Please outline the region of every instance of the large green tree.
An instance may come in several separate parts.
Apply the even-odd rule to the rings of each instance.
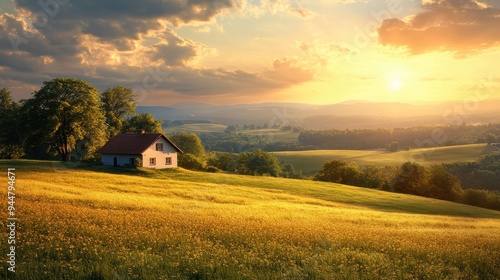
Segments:
[[[168,137],[186,154],[192,154],[196,157],[201,159],[205,159],[206,155],[206,151],[198,135],[191,133],[182,132]]]
[[[463,192],[463,191],[460,185],[460,180],[455,176],[447,172],[442,165],[435,165],[430,167],[429,186],[429,191],[428,196],[434,198],[451,201],[457,201]]]
[[[32,146],[41,143],[45,143],[50,151],[56,151],[64,162],[71,159],[71,155],[79,159],[90,157],[106,141],[105,124],[105,119],[101,109],[100,96],[96,88],[86,81],[73,78],[57,78],[50,81],[46,81],[41,89],[33,94],[33,97],[23,102],[22,110],[26,114],[30,129],[29,141]]]
[[[121,131],[123,126],[126,121],[126,118],[135,115],[135,111],[137,104],[136,97],[132,90],[132,89],[121,86],[117,86],[115,87],[106,89],[102,94],[101,98],[102,104],[106,119],[106,122],[108,126],[110,137],[113,137]]]
[[[146,133],[163,133],[162,126],[162,120],[156,120],[152,114],[148,113],[144,113],[142,114],[138,114],[125,121],[122,128],[122,132],[136,132],[143,129]]]
[[[23,130],[22,123],[20,123],[20,113],[21,115],[20,105],[12,99],[10,90],[3,88],[0,91],[0,158],[18,158],[24,155],[22,136]]]
[[[238,163],[237,172],[241,174],[252,175],[267,175],[275,177],[278,177],[282,171],[281,167],[276,157],[269,153],[259,149],[253,150],[255,151],[241,153],[238,157],[237,161]]]
[[[349,163],[345,161],[339,160],[332,160],[323,164],[322,169],[315,175],[314,180],[345,184],[349,185],[353,185],[357,186],[359,184],[359,180],[360,172],[358,166],[353,162]]]
[[[197,135],[193,133],[188,133],[182,132],[168,137],[184,152],[178,156],[179,166],[189,169],[195,170],[199,170],[205,166],[206,158],[206,150],[202,144],[201,139]]]
[[[414,162],[406,162],[402,164],[394,180],[393,186],[395,191],[401,193],[411,194],[423,196],[427,196],[429,191],[429,187],[428,182],[429,172],[425,167]]]

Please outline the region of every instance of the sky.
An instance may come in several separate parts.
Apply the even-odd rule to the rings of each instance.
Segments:
[[[79,1],[73,0],[0,0],[0,87],[8,87],[16,100],[28,98],[46,82],[58,77],[79,78],[88,81],[100,91],[119,85],[132,88],[137,95],[140,105],[169,105],[185,102],[199,102],[213,104],[231,104],[277,102],[324,104],[352,101],[432,103],[446,101],[471,101],[500,98],[500,0],[319,0],[311,1],[289,0],[98,0]]]

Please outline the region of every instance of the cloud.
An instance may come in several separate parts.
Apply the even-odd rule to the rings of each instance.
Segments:
[[[243,0],[238,7],[242,14],[258,17],[266,14],[279,15],[288,15],[297,16],[303,18],[310,18],[316,14],[310,10],[301,6],[302,5],[296,6],[292,5],[290,0],[260,0],[258,4],[254,4],[247,0]]]
[[[137,1],[131,0],[115,1],[109,0],[105,1],[99,0],[75,1],[48,0],[46,3],[50,3],[54,4],[45,8],[39,3],[44,1],[28,1],[16,0],[17,8],[34,13],[44,11],[51,16],[49,11],[53,10],[59,20],[71,20],[77,22],[81,20],[86,21],[93,18],[116,20],[139,20],[150,21],[150,19],[164,19],[169,21],[174,24],[188,23],[196,21],[209,21],[222,12],[229,9],[237,8],[240,2],[236,0],[192,0],[188,1],[168,0],[153,0]]]
[[[309,10],[301,8],[291,8],[290,10],[291,12],[296,14],[300,16],[305,18],[310,17],[314,14]]]
[[[405,21],[394,18],[384,20],[378,30],[379,41],[385,45],[401,46],[409,49],[411,53],[416,54],[433,51],[452,51],[459,55],[463,55],[496,46],[500,44],[500,9],[495,8],[476,0],[421,0],[423,11],[410,17]]]
[[[215,68],[196,64],[200,59],[214,51],[210,47],[181,36],[173,30],[172,26],[191,23],[195,28],[211,22],[218,15],[230,9],[238,10],[243,0],[201,0],[179,1],[175,0],[115,1],[111,0],[67,1],[58,0],[32,1],[16,0],[17,14],[0,14],[0,82],[5,86],[14,89],[14,93],[27,99],[27,92],[40,87],[44,81],[59,77],[74,77],[87,80],[100,90],[119,85],[146,91],[151,95],[168,92],[181,96],[194,97],[215,95],[262,95],[311,80],[314,74],[315,56],[283,57],[269,62],[269,66],[252,72],[241,69]],[[274,4],[270,0],[268,9],[278,12],[282,9],[307,16],[307,10],[294,11],[285,0]],[[163,74],[160,79],[151,73],[157,71]],[[56,3],[43,7],[38,3]]]
[[[162,33],[160,37],[161,41],[153,46],[154,53],[152,56],[152,60],[161,60],[165,64],[169,65],[174,66],[186,65],[188,61],[195,59],[198,54],[204,46],[187,39],[179,37],[176,33],[169,29]]]

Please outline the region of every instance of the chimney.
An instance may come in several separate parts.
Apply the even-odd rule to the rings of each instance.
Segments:
[[[143,129],[138,129],[138,133],[137,134],[141,135],[145,134],[145,130]]]

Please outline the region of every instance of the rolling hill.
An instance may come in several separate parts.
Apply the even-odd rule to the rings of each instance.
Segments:
[[[407,151],[390,152],[383,150],[320,150],[298,151],[272,152],[277,158],[293,165],[295,169],[302,170],[305,175],[313,175],[321,169],[324,162],[335,159],[356,162],[359,166],[374,165],[378,166],[391,165],[399,165],[407,161],[417,162],[426,165],[456,162],[469,162],[477,160],[482,156],[498,150],[498,148],[484,144],[473,144],[469,145],[463,145],[442,147],[414,149]]]
[[[164,132],[168,135],[170,134],[174,134],[180,132],[194,133],[198,134],[201,133],[207,133],[224,132],[227,127],[226,125],[217,124],[213,123],[197,123],[195,124],[186,124],[175,126],[167,127],[163,127]]]
[[[500,212],[437,200],[321,182],[194,172],[183,170],[118,169],[99,166],[80,166],[56,162],[0,160],[1,169],[16,168],[16,214],[19,219],[17,251],[18,257],[16,276],[21,279],[393,279],[500,279],[498,263],[500,256]],[[7,276],[5,261],[0,276],[4,280]],[[6,197],[6,188],[2,188],[2,195]],[[2,241],[2,252],[7,248]]]

